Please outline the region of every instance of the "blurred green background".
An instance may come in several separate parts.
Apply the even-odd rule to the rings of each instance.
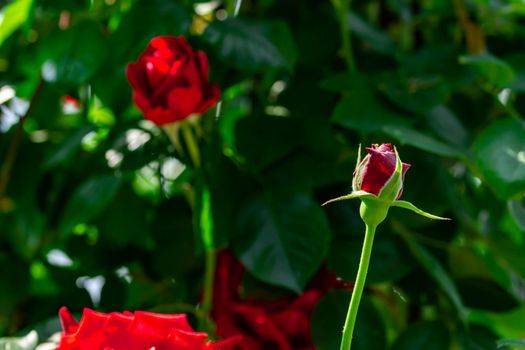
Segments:
[[[0,336],[20,335],[35,327],[44,338],[58,330],[56,312],[62,304],[77,312],[86,306],[104,311],[141,309],[162,312],[186,312],[199,302],[204,262],[187,198],[196,180],[186,158],[176,152],[163,132],[145,120],[131,102],[131,90],[125,78],[125,64],[135,60],[154,35],[185,35],[195,48],[206,51],[210,60],[211,79],[221,85],[223,101],[219,118],[213,110],[203,120],[203,133],[200,141],[216,245],[232,249],[255,279],[276,296],[301,292],[322,265],[349,282],[355,278],[364,231],[358,212],[358,202],[348,201],[321,208],[320,203],[349,192],[359,144],[389,142],[397,144],[402,160],[413,165],[406,177],[403,198],[430,212],[453,218],[450,222],[434,222],[395,208],[376,236],[356,348],[369,350],[394,349],[497,349],[497,339],[525,339],[525,0],[385,0],[369,1],[279,0],[243,1],[239,18],[232,18],[234,1],[118,0],[2,0],[0,22]],[[337,349],[349,293],[329,292],[317,306],[312,319],[312,331],[317,350]]]

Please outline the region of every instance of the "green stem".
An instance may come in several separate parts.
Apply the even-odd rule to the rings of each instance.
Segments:
[[[204,286],[202,306],[201,313],[202,311],[201,326],[201,330],[206,331],[212,334],[213,330],[211,324],[211,312],[213,305],[213,296],[214,278],[216,267],[216,250],[213,248],[208,248],[205,253],[205,267]]]
[[[214,278],[216,266],[216,253],[213,234],[213,223],[210,194],[208,188],[204,186],[201,199],[199,224],[202,241],[205,252],[205,270],[203,298],[201,311],[203,316],[201,320],[202,324],[202,330],[206,331],[211,334],[213,333],[213,324],[209,318],[213,305],[213,296]]]
[[[342,43],[342,47],[344,56],[349,73],[356,71],[355,59],[354,58],[352,48],[350,31],[348,19],[348,15],[350,10],[350,4],[351,0],[332,0],[333,5],[337,13],[340,28],[340,32]]]
[[[357,276],[348,310],[343,332],[342,340],[340,350],[351,350],[351,343],[359,306],[365,283],[370,259],[371,255],[376,226],[366,224],[366,228],[365,237],[360,260]]]
[[[183,122],[181,126],[181,130],[183,134],[185,141],[193,163],[196,168],[200,168],[200,154],[198,146],[193,133],[191,124],[187,123],[188,122]]]
[[[198,227],[205,250],[205,271],[203,291],[203,298],[200,310],[198,310],[196,314],[198,318],[200,330],[212,334],[214,333],[213,324],[211,317],[211,312],[213,305],[213,290],[217,256],[213,240],[213,223],[211,220],[211,211],[209,193],[205,185],[199,213],[195,213],[196,209],[194,194],[193,191],[189,191],[190,204],[195,215],[199,215],[198,222]],[[193,163],[197,178],[203,180],[204,176],[202,173],[200,153],[192,124],[188,121],[184,121],[165,128],[172,142],[178,150],[182,148],[178,140],[178,131],[180,130],[185,141],[188,152]]]

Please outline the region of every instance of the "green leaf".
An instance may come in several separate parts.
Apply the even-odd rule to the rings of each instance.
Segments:
[[[422,75],[408,76],[395,72],[385,72],[380,75],[381,79],[378,88],[392,102],[401,109],[417,114],[424,114],[428,112],[436,106],[442,104],[450,93],[447,84],[441,77],[434,75]]]
[[[470,324],[464,329],[458,329],[457,334],[458,341],[461,345],[461,350],[496,350],[496,341],[499,337],[489,328],[485,327],[475,324]]]
[[[121,178],[107,175],[90,178],[80,185],[75,191],[67,203],[63,213],[60,225],[61,231],[66,235],[76,224],[88,222],[99,215],[113,199],[117,192],[121,184]]]
[[[378,235],[374,240],[374,247],[372,252],[371,261],[367,276],[367,283],[379,283],[396,281],[405,276],[416,266],[415,262],[406,248],[394,235]],[[327,261],[329,269],[337,273],[343,280],[352,281],[356,278],[361,252],[363,236],[351,236],[349,237],[336,237],[332,244],[329,256]]]
[[[521,93],[525,92],[525,53],[522,51],[505,57],[505,61],[509,63],[512,67],[514,71],[515,75],[515,79],[510,86],[511,89],[517,92],[521,92]],[[525,9],[525,3],[524,6]]]
[[[474,277],[484,279],[491,281],[496,281],[498,284],[506,289],[511,290],[512,286],[511,274],[509,273],[508,268],[503,266],[496,258],[493,252],[473,246],[469,248],[463,247],[459,249],[450,249],[448,256],[448,261],[447,265],[450,267],[451,273],[457,279]]]
[[[350,12],[348,15],[348,21],[351,31],[368,46],[373,50],[379,53],[387,55],[394,55],[396,50],[395,42],[385,33],[368,23],[357,15],[356,13]]]
[[[150,213],[149,208],[146,202],[133,192],[129,186],[119,186],[119,191],[114,195],[114,199],[104,208],[97,215],[96,222],[102,242],[106,247],[126,247],[130,246],[143,247],[151,247],[151,238],[148,218]],[[114,191],[110,187],[119,185],[109,183],[107,191]]]
[[[381,129],[387,134],[398,140],[402,144],[407,144],[422,150],[442,156],[451,157],[461,157],[463,153],[461,151],[438,140],[433,137],[409,127],[401,125],[386,125]]]
[[[33,4],[34,0],[15,0],[7,5],[3,8],[0,14],[0,47],[6,39],[28,20]]]
[[[341,341],[341,331],[345,321],[346,313],[352,292],[345,290],[335,290],[327,293],[317,304],[312,315],[311,328],[312,326],[312,337],[317,350],[339,350]],[[376,350],[386,349],[387,343],[385,325],[381,315],[373,304],[368,298],[364,297],[361,302],[359,312],[357,318],[352,345],[352,349],[367,350],[373,349]]]
[[[291,30],[290,30],[286,21],[273,21],[266,32],[268,36],[272,42],[285,59],[286,65],[285,67],[289,68],[293,68],[298,60],[299,53],[293,36]]]
[[[0,350],[34,350],[38,342],[38,336],[36,331],[31,331],[26,335],[22,337],[0,338]]]
[[[468,135],[467,131],[459,119],[450,109],[443,105],[440,105],[435,107],[425,114],[426,119],[429,126],[439,137],[450,145],[457,147],[462,150],[465,149],[468,144]]]
[[[347,71],[342,73],[338,73],[330,76],[320,82],[320,87],[328,91],[337,92],[348,90],[361,90],[365,87],[366,88],[370,88],[371,86],[370,78],[366,75],[358,72],[352,72],[350,75]]]
[[[254,116],[239,120],[236,125],[235,132],[235,147],[238,156],[246,165],[249,169],[256,172],[260,172],[271,164],[285,156],[304,142],[302,136],[301,128],[305,126],[298,119],[264,116]],[[254,133],[259,136],[253,137]],[[265,143],[260,141],[265,139]]]
[[[154,212],[155,216],[152,227],[152,232],[155,244],[154,254],[151,257],[151,266],[155,273],[166,278],[182,278],[195,269],[199,262],[196,256],[195,241],[196,237],[193,233],[192,210],[183,198],[177,197],[160,204]],[[177,256],[177,263],[171,264],[165,262],[174,260]]]
[[[49,169],[62,165],[67,165],[75,156],[80,149],[82,140],[87,134],[94,131],[96,129],[91,125],[86,125],[88,126],[81,127],[76,130],[62,142],[56,146],[48,156],[44,164],[44,168]]]
[[[399,114],[385,107],[375,94],[371,90],[365,89],[360,90],[354,90],[347,92],[341,101],[337,105],[332,118],[335,123],[347,128],[354,130],[369,132],[380,131],[386,125],[401,125],[408,124],[408,120],[404,118]]]
[[[400,200],[402,201],[397,201],[393,202],[392,206],[398,207],[410,210],[420,215],[431,219],[440,220],[451,220],[448,218],[440,217],[423,211],[411,203],[407,201],[404,201]]]
[[[392,350],[419,350],[423,349],[428,350],[450,350],[450,334],[445,325],[440,322],[434,321],[423,321],[409,326],[396,340],[392,347]]]
[[[203,35],[203,39],[213,46],[218,57],[226,63],[240,69],[251,70],[260,70],[272,67],[291,69],[296,59],[297,55],[294,48],[294,43],[290,32],[287,26],[282,22],[250,22],[235,18],[230,18],[224,21],[216,21],[208,25]]]
[[[525,316],[525,307],[521,306],[521,307],[513,310],[509,312],[501,313],[490,312],[482,310],[477,310],[473,309],[469,319],[477,323],[482,324],[491,329],[498,334],[500,338],[515,339],[519,339],[523,337],[523,320]]]
[[[337,105],[332,118],[335,123],[350,129],[366,132],[382,132],[396,139],[403,144],[407,144],[420,149],[439,155],[453,157],[460,157],[463,152],[438,140],[433,137],[418,131],[409,126],[410,121],[391,109],[386,107],[380,99],[369,89],[349,90]]]
[[[476,162],[483,174],[486,180],[495,190],[499,197],[506,199],[510,198],[525,191],[525,123],[520,120],[508,118],[493,123],[480,134],[476,140],[474,146],[474,153]]]
[[[184,5],[175,1],[149,0],[147,1],[136,1],[129,11],[125,12],[122,16],[122,20],[110,39],[112,50],[112,54],[109,58],[115,60],[117,64],[126,64],[131,60],[135,60],[139,53],[143,51],[151,39],[160,35],[182,35],[186,33],[190,27],[191,23],[191,18],[190,14]]]
[[[487,244],[490,250],[504,267],[513,275],[519,276],[523,282],[525,279],[525,258],[523,252],[523,248],[521,245],[517,245],[515,241],[505,235],[496,235],[487,240]],[[515,288],[518,295],[522,295],[523,291],[523,288],[519,282],[517,286],[514,281],[511,286]]]
[[[525,205],[524,205],[520,202],[516,200],[511,200],[507,202],[508,207],[512,217],[518,226],[522,231],[525,231]]]
[[[10,255],[0,250],[0,264],[3,268],[2,275],[3,280],[8,281],[8,283],[0,283],[0,309],[3,313],[3,315],[7,315],[16,308],[17,304],[23,299],[28,297],[30,279],[29,264],[16,254],[14,255]],[[0,316],[0,326],[2,320]]]
[[[13,246],[13,249],[22,257],[28,260],[32,259],[39,254],[42,232],[44,232],[46,227],[46,217],[35,204],[24,203],[24,213],[17,212],[13,213],[13,221],[11,221],[9,225],[11,229],[8,232],[6,236],[10,241]]]
[[[489,279],[472,277],[463,278],[457,279],[456,284],[461,295],[467,307],[484,310],[498,312],[503,312],[511,310],[519,305],[518,301],[505,289],[495,282]]]
[[[417,243],[409,239],[405,239],[413,255],[448,296],[456,308],[461,319],[465,321],[469,310],[464,305],[460,295],[454,282],[447,272],[438,260],[433,256],[423,247]]]
[[[499,348],[511,347],[514,349],[525,349],[525,340],[521,339],[502,339],[497,342],[498,349]]]
[[[245,204],[238,214],[237,236],[234,240],[233,245],[236,253],[250,272],[260,279],[268,283],[285,287],[294,291],[300,293],[316,272],[327,253],[331,234],[327,221],[321,208],[307,193],[300,192],[294,193],[277,193],[265,192]]]
[[[502,88],[507,86],[514,81],[515,75],[511,66],[506,62],[488,53],[475,55],[464,55],[459,58],[459,62],[462,64],[470,65],[476,68],[483,77],[492,85],[499,88]]]
[[[43,62],[42,71],[42,75],[45,81],[76,86],[87,81],[92,76],[102,63],[107,53],[107,41],[102,32],[101,26],[97,23],[89,21],[84,21],[64,31],[57,31],[45,41],[41,54]]]

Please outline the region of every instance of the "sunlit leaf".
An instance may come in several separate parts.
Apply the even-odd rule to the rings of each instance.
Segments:
[[[3,8],[0,14],[0,45],[15,31],[27,21],[29,17],[33,4],[34,0],[14,0]]]
[[[509,119],[498,120],[485,129],[477,138],[474,145],[474,150],[475,160],[489,185],[494,188],[499,197],[506,199],[525,191],[525,122],[515,119],[507,118]]]

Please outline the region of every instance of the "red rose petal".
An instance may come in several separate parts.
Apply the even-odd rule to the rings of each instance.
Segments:
[[[135,91],[133,94],[133,99],[138,108],[145,113],[152,108],[151,107],[149,100],[143,93],[139,91]]]
[[[138,311],[134,313],[127,312],[123,313],[114,312],[109,314],[104,314],[85,308],[82,319],[76,332],[68,334],[64,330],[57,350],[148,350],[153,348],[157,350],[168,350],[172,349],[183,350],[199,350],[214,349],[233,350],[240,339],[238,338],[229,339],[219,342],[206,341],[208,334],[193,331],[188,323],[185,315],[167,315]],[[66,327],[74,326],[75,322],[67,310],[63,307],[58,314]]]
[[[59,315],[61,326],[65,333],[71,333],[75,332],[78,327],[78,323],[69,312],[67,308],[62,306],[59,310]]]
[[[286,336],[268,316],[264,310],[264,309],[250,305],[238,303],[232,307],[232,308],[242,320],[245,326],[260,338],[275,345],[280,350],[292,350],[291,346]]]
[[[216,86],[215,84],[209,87],[208,93],[206,98],[200,105],[197,109],[198,113],[203,113],[213,106],[214,105],[220,100],[221,93],[220,89],[217,84]]]
[[[174,88],[178,86],[186,86],[187,84],[183,77],[178,71],[183,67],[185,63],[185,59],[174,60],[165,78],[159,85],[155,87],[152,94],[151,99],[154,104],[166,107],[167,105],[167,97],[170,91]]]
[[[206,54],[202,51],[197,51],[196,54],[196,64],[198,65],[200,73],[201,73],[201,79],[204,83],[208,81],[209,77],[209,65],[208,60]]]
[[[145,60],[145,68],[146,76],[148,80],[151,90],[155,90],[155,88],[161,84],[166,77],[170,69],[170,64],[156,57],[147,57]]]
[[[196,112],[198,107],[201,102],[202,98],[202,91],[192,86],[193,87],[179,87],[175,88],[169,93],[168,98],[168,108],[172,111],[176,111],[177,115],[184,118]]]
[[[144,67],[143,66],[143,61],[139,61],[139,63],[131,63],[127,65],[126,70],[126,75],[129,82],[132,87],[135,91],[140,91],[146,94],[150,90],[147,80]]]
[[[372,148],[366,148],[370,156],[369,160],[363,167],[361,177],[361,190],[378,195],[384,185],[391,176],[395,169],[395,156],[394,152],[382,153]]]
[[[215,278],[217,282],[214,288],[212,316],[217,326],[216,334],[223,337],[231,337],[239,335],[243,337],[236,350],[315,350],[311,340],[310,321],[311,314],[318,301],[327,290],[334,288],[342,288],[346,285],[338,281],[335,275],[323,268],[303,294],[297,297],[291,297],[274,300],[248,300],[240,296],[240,288],[244,267],[229,251],[221,251],[219,254]]]
[[[396,164],[396,155],[391,144],[383,144],[379,145],[373,145],[367,149],[368,154],[355,169],[353,181],[353,190],[362,190],[373,194],[378,195],[387,182],[391,177],[395,170]],[[402,162],[402,172],[403,180],[407,170],[409,169],[410,165]],[[402,186],[397,196],[398,199],[402,192]]]
[[[156,107],[156,108],[149,110],[145,113],[145,118],[160,126],[171,123],[184,118],[176,115],[171,111],[160,107]]]

